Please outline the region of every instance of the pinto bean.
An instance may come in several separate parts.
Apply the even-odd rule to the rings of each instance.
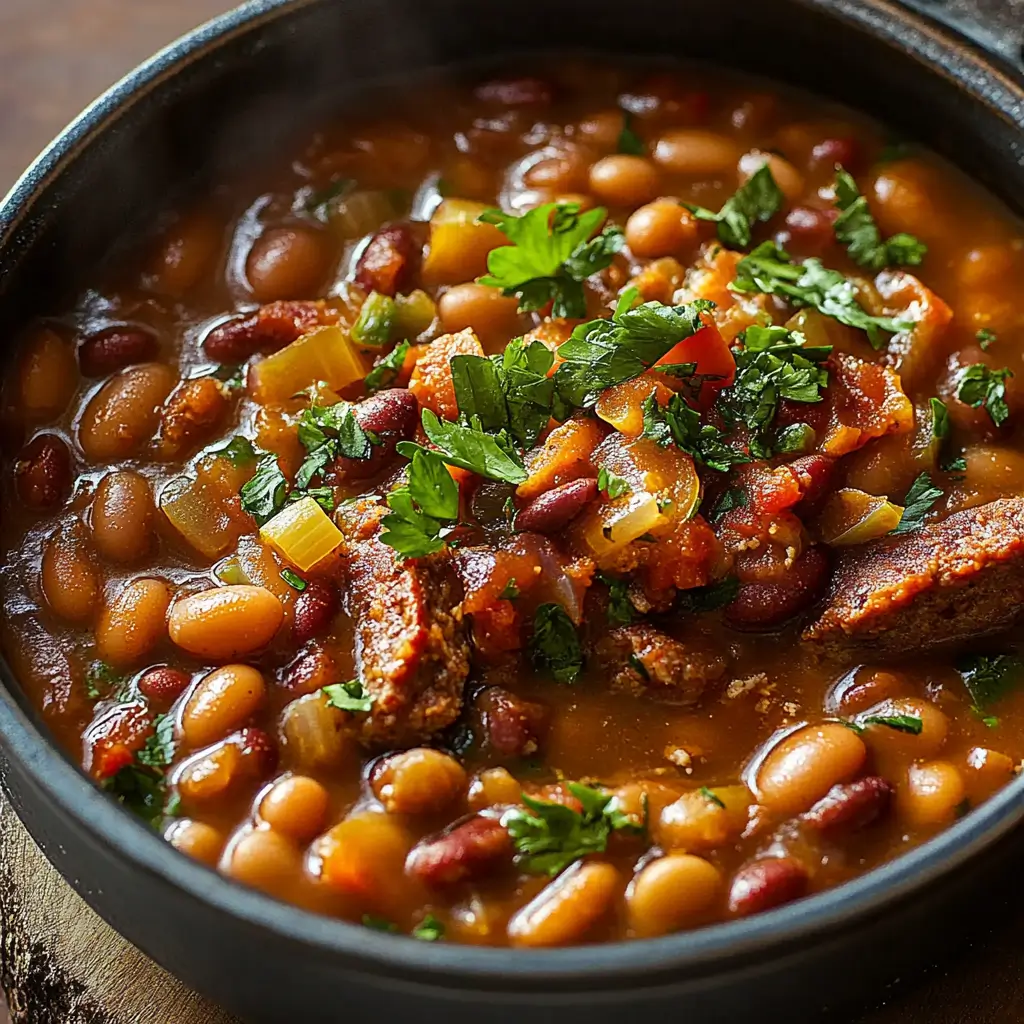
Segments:
[[[206,441],[222,422],[228,410],[230,402],[228,390],[224,384],[212,377],[208,376],[182,381],[169,396],[160,414],[159,451],[164,458],[177,458]]]
[[[609,910],[621,883],[618,871],[610,864],[602,862],[579,862],[565,871],[511,918],[508,925],[508,936],[513,946],[544,947],[565,945],[580,940]]]
[[[217,864],[225,844],[225,838],[219,830],[208,824],[190,819],[186,819],[174,823],[164,836],[176,850],[212,867]]]
[[[627,154],[613,154],[599,160],[590,168],[589,183],[590,190],[602,201],[617,206],[635,206],[648,203],[659,194],[661,176],[657,165],[645,157]]]
[[[428,748],[419,748],[388,756],[373,776],[372,784],[373,791],[389,813],[418,814],[431,813],[442,810],[449,805],[466,789],[466,775],[464,769],[454,758],[440,751]]]
[[[259,804],[258,812],[261,819],[278,832],[298,842],[308,842],[320,832],[327,818],[330,797],[326,788],[316,780],[307,776],[292,775],[278,780],[265,794]]]
[[[246,276],[254,297],[260,304],[278,300],[308,298],[315,294],[324,282],[331,256],[329,241],[324,233],[307,226],[289,226],[269,227],[254,243],[246,261]]]
[[[795,900],[806,894],[809,886],[809,876],[806,868],[793,857],[764,857],[749,862],[740,868],[734,876],[730,887],[728,903],[729,911],[736,916],[749,916]]]
[[[517,513],[515,523],[517,531],[524,532],[552,533],[562,529],[584,509],[598,494],[597,480],[590,478],[584,478],[567,483],[546,492],[533,499]]]
[[[488,687],[477,696],[474,703],[480,715],[489,746],[502,756],[527,756],[537,751],[548,724],[549,710],[542,705],[525,700],[499,687]]]
[[[14,465],[15,486],[20,500],[29,508],[40,510],[57,508],[66,500],[71,488],[71,456],[67,444],[56,434],[42,434],[35,437],[20,453]]]
[[[412,231],[408,224],[397,224],[384,227],[374,235],[358,260],[355,273],[355,280],[366,289],[390,296],[402,291],[412,278],[418,258]]]
[[[250,654],[267,645],[278,630],[284,617],[284,608],[277,596],[265,588],[246,585],[234,585],[214,588],[180,599],[172,609],[169,621],[170,638],[180,647],[192,654],[214,660],[225,660]]]
[[[473,779],[468,790],[467,801],[472,810],[481,811],[498,804],[516,804],[521,801],[522,787],[506,768],[497,767],[482,770]]]
[[[740,157],[738,168],[741,184],[745,182],[764,166],[767,165],[778,187],[790,202],[795,202],[804,191],[804,177],[788,160],[774,153],[767,153],[757,150],[753,150]]]
[[[550,104],[553,98],[553,90],[551,84],[543,79],[531,77],[510,79],[494,79],[478,85],[474,91],[475,98],[484,103],[489,103],[499,107],[537,106]]]
[[[45,544],[41,569],[41,587],[48,604],[56,615],[70,622],[83,623],[91,619],[98,610],[101,596],[100,583],[86,529],[79,519],[72,519],[62,523]]]
[[[82,374],[88,377],[103,377],[123,369],[132,364],[153,360],[158,355],[159,345],[156,336],[148,330],[139,327],[119,326],[109,328],[86,336],[78,346],[78,361]]]
[[[240,786],[257,782],[271,774],[276,766],[278,757],[276,745],[270,736],[260,728],[248,727],[235,733],[184,762],[175,773],[174,780],[185,805],[206,805],[215,803]]]
[[[214,742],[243,725],[263,704],[266,693],[266,685],[262,673],[250,666],[239,664],[223,666],[211,672],[201,680],[187,702],[181,716],[181,730],[184,743],[191,748],[199,748]]]
[[[736,841],[747,826],[753,801],[750,792],[744,785],[717,787],[711,792],[704,789],[692,791],[664,807],[654,825],[654,831],[658,844],[667,850],[709,851]]]
[[[17,392],[19,409],[27,419],[34,421],[51,420],[64,411],[76,389],[78,377],[73,350],[69,344],[54,331],[45,327],[39,327],[32,332],[23,349],[17,367]]]
[[[352,815],[333,827],[317,841],[314,850],[321,859],[321,879],[331,889],[376,904],[397,889],[395,882],[400,877],[409,846],[408,836],[399,821],[392,816],[380,813],[363,812]]]
[[[656,162],[671,173],[699,176],[727,173],[734,167],[740,156],[740,149],[733,140],[721,134],[700,129],[674,129],[665,132],[655,143],[653,155]]]
[[[141,560],[151,549],[154,537],[156,510],[149,481],[136,471],[125,470],[108,473],[98,485],[93,503],[91,522],[94,542],[99,553],[110,561],[126,564]]]
[[[274,895],[283,894],[289,882],[301,874],[302,868],[302,853],[292,839],[271,828],[250,829],[234,842],[227,854],[223,869],[229,876],[246,885]]]
[[[868,776],[849,783],[836,785],[820,800],[801,816],[801,820],[815,830],[833,837],[857,831],[873,823],[887,812],[892,802],[894,790],[888,781],[878,776]]]
[[[809,547],[794,563],[784,578],[777,581],[742,583],[734,601],[725,608],[724,614],[727,621],[734,629],[759,630],[775,628],[811,606],[822,594],[828,578],[828,559],[823,546]]]
[[[625,897],[630,930],[638,937],[652,937],[669,933],[696,922],[706,915],[718,898],[722,885],[722,877],[718,869],[702,858],[686,854],[671,854],[653,861],[640,871],[629,886]]]
[[[512,840],[503,825],[497,819],[478,816],[473,816],[436,835],[422,841],[412,849],[405,862],[405,872],[432,887],[443,887],[486,876],[511,863],[513,851]]]
[[[339,457],[326,472],[331,482],[338,483],[348,480],[363,480],[377,475],[386,469],[395,458],[397,443],[413,438],[419,423],[419,405],[415,396],[408,390],[396,388],[381,391],[357,404],[353,414],[363,429],[376,435],[380,443],[373,446],[370,458],[363,460]]]
[[[950,823],[956,816],[966,793],[963,776],[956,766],[947,761],[936,760],[913,765],[909,769],[905,787],[898,793],[898,803],[902,816],[916,826],[931,826]]]
[[[693,215],[673,199],[658,199],[635,210],[626,222],[625,231],[626,239],[632,254],[640,258],[655,258],[675,256],[685,248],[695,245],[699,238],[698,224]]]
[[[294,610],[294,632],[296,641],[301,644],[306,643],[325,630],[338,609],[338,592],[328,583],[318,580],[308,580],[305,588],[296,600]]]
[[[167,634],[166,618],[172,594],[170,584],[161,579],[135,579],[123,587],[112,602],[104,608],[96,628],[97,652],[102,660],[116,666],[132,665],[148,655]]]
[[[191,684],[191,675],[183,670],[167,666],[159,666],[148,670],[140,678],[138,684],[139,691],[153,704],[162,708],[169,707]]]

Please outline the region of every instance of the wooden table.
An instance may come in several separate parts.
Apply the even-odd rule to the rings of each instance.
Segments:
[[[0,796],[0,980],[9,997],[15,1024],[233,1024],[225,1014],[179,984],[103,924],[55,873]],[[0,192],[5,191],[21,170],[63,124],[120,75],[175,36],[230,6],[229,0],[0,0]],[[955,969],[937,973],[910,991],[894,991],[888,1004],[860,1024],[1020,1024],[1024,1018],[1024,929],[1002,927],[964,954]],[[1002,18],[1002,40],[1024,37],[1024,0],[948,0],[947,5],[979,9],[996,22]],[[987,915],[1004,900],[996,892],[978,915]]]

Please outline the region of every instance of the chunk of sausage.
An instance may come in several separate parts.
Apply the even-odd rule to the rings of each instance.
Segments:
[[[645,695],[670,703],[692,705],[698,702],[708,685],[722,677],[726,667],[724,660],[717,655],[673,639],[655,628],[643,624],[615,629],[598,644],[599,661],[609,670],[612,688],[641,696]]]
[[[844,553],[833,576],[828,603],[821,617],[806,630],[803,638],[836,647],[869,643],[875,651],[909,652],[999,631],[1018,619],[1024,609],[1024,498],[1014,497],[965,510],[913,533],[884,539]]]
[[[458,583],[446,553],[400,563],[392,549],[379,541],[380,522],[388,509],[368,499],[343,506],[339,513],[339,525],[346,539],[341,547],[346,570],[344,591],[355,626],[355,650],[360,681],[373,700],[372,710],[361,725],[360,739],[369,746],[410,747],[451,724],[461,709],[463,687],[469,671],[469,648],[462,616]]]
[[[228,321],[213,328],[202,343],[207,356],[214,361],[226,364],[242,363],[257,352],[271,353],[279,350],[317,327],[336,324],[339,318],[338,311],[327,306],[324,301],[278,301],[263,306],[248,316]]]

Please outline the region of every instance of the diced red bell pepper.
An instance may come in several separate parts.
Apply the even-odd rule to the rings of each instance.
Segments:
[[[714,324],[707,324],[690,337],[678,343],[655,365],[654,369],[663,364],[696,363],[696,374],[713,376],[721,379],[707,381],[701,389],[699,404],[702,410],[708,409],[714,402],[717,392],[733,382],[735,375],[735,360],[728,344]]]

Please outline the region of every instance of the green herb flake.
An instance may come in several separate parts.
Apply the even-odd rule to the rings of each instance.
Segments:
[[[690,455],[697,462],[719,472],[728,472],[733,466],[751,461],[746,453],[725,443],[722,431],[710,424],[700,424],[700,414],[689,406],[679,394],[673,394],[665,407],[659,406],[653,393],[642,403],[643,417],[643,428],[641,436],[649,439],[661,447],[668,447],[673,444]]]
[[[609,624],[614,626],[627,625],[633,622],[637,617],[636,609],[629,597],[629,585],[627,581],[599,572],[598,579],[609,589],[607,616]]]
[[[632,127],[633,116],[630,111],[623,111],[623,126],[617,139],[617,153],[642,156],[646,154],[646,147],[643,141]]]
[[[943,491],[935,487],[929,474],[925,470],[915,479],[907,493],[904,504],[904,511],[897,526],[892,530],[892,534],[904,534],[916,531],[923,527],[926,515],[943,495]]]
[[[698,219],[717,223],[718,237],[724,245],[737,249],[745,249],[750,245],[753,225],[758,222],[767,222],[782,208],[784,198],[766,162],[727,200],[717,214],[698,205],[682,203]]]
[[[411,933],[412,937],[421,941],[432,942],[441,941],[445,934],[445,925],[432,914],[427,914],[414,928]]]
[[[1024,663],[1018,655],[1006,654],[990,655],[965,655],[956,661],[956,667],[969,694],[977,714],[982,717],[985,711],[1012,690],[1019,686],[1024,678]]]
[[[991,344],[997,340],[997,336],[994,332],[987,328],[981,328],[976,333],[975,337],[983,351],[987,351]]]
[[[710,520],[716,523],[720,521],[726,513],[735,509],[747,507],[749,503],[745,488],[737,486],[724,490],[715,503],[709,515]]]
[[[350,331],[351,338],[356,344],[366,348],[379,349],[384,348],[391,340],[396,318],[396,304],[394,298],[372,291],[363,303],[358,316]]]
[[[516,583],[515,577],[507,581],[498,598],[511,601],[517,599],[520,595],[520,591]]]
[[[632,489],[628,481],[624,478],[616,475],[605,468],[601,467],[598,474],[597,482],[599,491],[605,493],[609,499],[614,500],[632,493]]]
[[[352,713],[367,713],[372,710],[373,702],[372,696],[367,693],[359,680],[352,680],[347,682],[332,684],[323,687],[322,692],[326,695],[329,705],[344,711]]]
[[[137,764],[132,764],[124,767],[102,783],[102,788],[112,795],[128,810],[155,828],[167,813],[165,807],[167,792],[164,776],[160,770]]]
[[[675,605],[679,611],[685,613],[698,613],[716,610],[729,604],[735,599],[739,591],[739,580],[735,577],[727,577],[706,586],[680,591]]]
[[[252,515],[261,527],[285,505],[289,489],[289,484],[277,461],[277,457],[272,453],[264,453],[259,460],[254,476],[240,488],[241,507],[244,511]]]
[[[364,386],[369,394],[389,387],[394,383],[402,369],[407,354],[411,346],[410,341],[402,340],[390,352],[379,360],[364,380]]]
[[[817,436],[813,427],[806,423],[793,423],[776,432],[770,446],[774,454],[801,454],[811,452],[816,444]]]
[[[301,593],[306,589],[307,583],[302,577],[289,568],[284,568],[280,573],[281,578],[291,587],[295,590]]]
[[[1007,368],[994,370],[978,362],[966,368],[960,375],[956,395],[959,400],[974,408],[984,407],[995,426],[1000,427],[1009,418],[1009,410],[1005,398],[1005,381],[1015,375]]]
[[[226,459],[234,466],[243,466],[251,464],[257,460],[257,455],[251,440],[241,435],[235,435],[228,442],[221,446],[210,450],[209,454]]]
[[[578,634],[575,626],[561,605],[546,602],[536,609],[533,632],[530,641],[530,650],[533,661],[538,670],[548,675],[558,683],[571,684],[575,682],[583,668],[583,654]]]
[[[919,735],[924,727],[921,717],[910,715],[899,714],[897,715],[872,715],[861,718],[860,721],[863,726],[872,725],[881,725],[902,732],[914,735]]]
[[[950,422],[947,407],[941,400],[933,396],[930,400],[930,405],[932,416],[932,437],[941,442],[946,440],[950,433]]]
[[[514,449],[503,432],[495,435],[486,433],[480,425],[475,423],[453,423],[439,419],[430,409],[424,409],[422,413],[422,423],[426,436],[439,449],[442,459],[451,465],[466,469],[492,480],[518,485],[527,480],[527,473],[521,457]]]
[[[399,933],[397,925],[380,915],[368,914],[363,914],[361,920],[363,926],[372,930],[388,933]]]
[[[702,786],[698,791],[706,800],[722,809],[725,809],[726,805],[712,790],[705,786]]]
[[[85,683],[87,698],[94,700],[111,697],[124,685],[125,678],[107,663],[100,661],[94,661],[88,667],[85,674]]]
[[[139,751],[136,758],[140,765],[151,768],[161,769],[170,765],[174,758],[174,717],[168,714],[158,714],[154,720],[154,732]]]
[[[355,414],[353,404],[342,401],[329,406],[312,405],[302,411],[298,423],[298,439],[308,453],[296,474],[295,483],[297,489],[302,490],[308,488],[313,478],[340,457],[363,461],[371,457],[374,445],[380,443],[376,436],[362,427]]]
[[[440,455],[413,442],[402,442],[396,447],[399,453],[411,459],[407,472],[407,484],[388,493],[387,503],[391,511],[383,519],[381,541],[392,548],[403,558],[420,558],[441,550],[459,515],[459,488],[444,465]]]

